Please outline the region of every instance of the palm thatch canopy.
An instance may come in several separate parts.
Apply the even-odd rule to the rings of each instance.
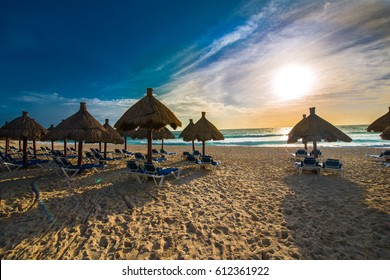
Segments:
[[[36,121],[28,116],[28,112],[23,112],[22,116],[15,119],[5,124],[0,130],[0,136],[8,137],[12,139],[21,139],[25,138],[29,140],[36,139],[40,139],[47,133],[46,129],[42,126]]]
[[[83,141],[90,142],[102,142],[106,139],[110,138],[108,131],[87,111],[86,104],[85,102],[81,102],[79,111],[63,121],[53,129],[57,135],[57,139],[64,139],[77,141],[79,142],[78,153],[78,165],[81,165],[82,161],[82,146]]]
[[[147,92],[145,97],[144,97],[127,110],[116,123],[114,126],[118,131],[124,132],[133,130],[138,127],[142,128],[146,128],[148,131],[148,162],[152,162],[152,130],[158,130],[166,125],[170,125],[174,129],[181,125],[181,123],[170,109],[169,109],[162,103],[153,96],[153,88],[147,88]]]
[[[112,127],[109,123],[109,120],[107,119],[106,118],[105,123],[103,126],[108,132],[108,139],[106,139],[102,142],[117,144],[123,144],[124,141],[122,137],[119,132]]]
[[[170,109],[169,109],[162,103],[153,96],[153,88],[147,88],[147,92],[145,97],[140,100],[127,110],[116,123],[114,126],[116,128],[120,131],[130,131],[135,129],[138,127],[158,130],[159,129],[167,125],[169,125],[174,129],[181,125],[181,123]]]
[[[224,136],[223,135],[211,122],[207,120],[205,116],[207,112],[202,112],[202,117],[196,122],[192,128],[189,128],[187,132],[183,135],[183,139],[184,141],[188,141],[197,140],[202,142],[202,152],[204,156],[205,154],[205,142],[211,140],[224,140]]]
[[[115,130],[109,123],[109,119],[105,119],[105,124],[103,124],[103,126],[108,132],[108,138],[107,138],[103,140],[104,144],[104,158],[106,158],[107,154],[107,143],[119,144],[123,144],[124,141],[118,131]]]
[[[383,140],[390,140],[390,125],[384,130],[383,131],[381,135],[380,135]]]
[[[36,154],[36,148],[35,141],[42,138],[46,134],[47,130],[36,121],[28,116],[28,112],[23,111],[22,116],[15,119],[10,122],[6,123],[0,130],[0,135],[5,137],[7,142],[8,142],[8,138],[15,139],[23,139],[23,163],[27,165],[27,140],[34,140],[34,154]],[[6,144],[6,152],[8,152],[8,143]]]
[[[189,119],[189,123],[183,130],[180,134],[179,137],[183,138],[184,141],[184,136],[185,138],[187,134],[191,132],[188,132],[193,128],[195,124],[193,123],[193,119]],[[195,151],[195,147],[194,140],[188,140],[192,142],[192,150]]]
[[[367,131],[380,132],[381,132],[387,128],[389,125],[390,127],[390,106],[389,108],[389,112],[380,117],[372,123],[367,127]]]
[[[324,141],[329,142],[334,142],[338,141],[351,142],[352,140],[350,137],[334,126],[330,123],[315,114],[315,106],[310,109],[310,115],[299,122],[295,125],[289,133],[287,143],[293,143],[297,142],[301,138],[306,142],[313,142],[313,150],[316,157],[317,146],[316,148],[317,141],[318,142]]]

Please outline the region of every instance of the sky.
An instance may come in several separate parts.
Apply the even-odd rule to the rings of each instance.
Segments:
[[[53,1],[3,0],[0,11],[0,125],[20,116],[24,110],[44,127],[55,125],[78,111],[80,102],[86,102],[88,111],[101,123],[108,118],[112,127],[126,110],[145,95],[147,87],[153,88],[156,97],[175,113],[185,127],[191,118],[196,122],[205,110],[207,119],[220,129],[235,128],[293,127],[314,106],[319,116],[336,125],[368,124],[387,112],[390,105],[390,0],[335,0],[331,1],[293,0],[228,0],[164,1],[154,0],[132,1],[119,0],[105,1],[64,0]]]

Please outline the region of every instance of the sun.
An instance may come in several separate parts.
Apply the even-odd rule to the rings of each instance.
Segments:
[[[308,93],[312,89],[313,81],[313,73],[310,67],[302,65],[295,64],[291,64],[285,66],[277,71],[276,75],[273,82],[274,90],[276,94],[280,98],[284,100],[291,99],[295,99],[303,96]]]

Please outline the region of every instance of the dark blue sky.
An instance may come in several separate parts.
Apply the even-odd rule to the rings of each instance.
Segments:
[[[152,1],[9,1],[2,1],[0,13],[0,93],[2,97],[0,123],[14,119],[24,110],[45,126],[56,123],[77,111],[79,101],[86,101],[88,109],[102,123],[106,117],[114,123],[127,108],[144,95],[146,87],[153,87],[160,98],[180,116],[184,125],[189,117],[196,119],[202,110],[215,110],[215,122],[224,127],[233,126],[223,122],[222,112],[227,112],[232,119],[245,119],[260,107],[267,112],[273,108],[266,101],[273,90],[263,87],[273,78],[268,75],[285,64],[298,63],[323,68],[317,72],[317,77],[331,76],[332,66],[342,70],[351,60],[352,55],[372,66],[382,60],[382,67],[389,64],[383,55],[389,47],[388,32],[386,28],[388,2],[380,0],[369,1],[369,8],[364,8],[365,1],[336,1],[331,5],[325,1],[256,0],[246,1],[242,0]],[[388,71],[382,70],[377,66],[375,78],[365,73],[353,73],[357,81],[363,77],[365,81],[379,81],[372,86],[381,92],[388,88]],[[336,91],[345,94],[359,89],[366,99],[366,88],[361,88],[356,81],[354,86],[340,87],[355,81],[341,81],[337,84],[325,85],[317,93],[332,94]],[[266,125],[252,119],[243,126],[259,127]],[[333,66],[327,64],[324,56],[330,56],[341,64]],[[375,98],[378,104],[389,99],[380,94]],[[364,47],[369,48],[372,56],[365,55]],[[346,11],[357,14],[356,18],[347,15]],[[310,105],[302,102],[300,110]],[[323,88],[331,88],[334,92],[325,92]],[[341,63],[338,55],[346,60]],[[327,51],[323,49],[325,43]]]

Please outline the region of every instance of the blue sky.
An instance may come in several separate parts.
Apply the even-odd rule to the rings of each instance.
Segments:
[[[3,1],[0,13],[0,91],[2,98],[0,114],[0,124],[13,119],[26,111],[45,127],[58,123],[77,111],[81,101],[86,102],[89,112],[102,123],[108,117],[112,126],[128,108],[144,95],[147,87],[154,87],[157,98],[167,105],[179,118],[185,127],[190,117],[197,121],[203,111],[207,112],[206,117],[220,128],[278,127],[294,125],[309,108],[315,106],[320,116],[335,124],[367,124],[387,112],[390,104],[390,0],[320,1],[302,0],[202,1],[16,1]],[[307,85],[304,89],[296,84]]]

